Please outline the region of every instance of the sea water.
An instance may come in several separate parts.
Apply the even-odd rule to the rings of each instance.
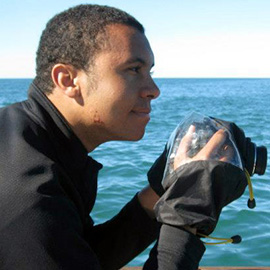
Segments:
[[[94,219],[96,224],[101,223],[112,217],[142,188],[147,184],[146,174],[151,165],[162,151],[172,131],[185,116],[192,111],[237,123],[257,145],[265,145],[270,153],[270,79],[154,79],[161,91],[160,97],[152,102],[151,120],[146,129],[146,134],[140,142],[112,142],[104,144],[90,154],[105,166],[99,174],[99,181],[97,202],[91,215]],[[214,246],[208,246],[201,262],[201,266],[270,266],[270,171],[268,166],[266,172],[263,176],[252,176],[257,207],[251,210],[247,207],[248,191],[239,199],[223,209],[217,228],[212,235],[219,237],[229,237],[238,233],[242,238],[242,243],[235,245],[230,244]],[[27,89],[32,80],[28,79],[0,79],[0,107],[25,99],[27,95]],[[135,266],[142,265],[147,258],[151,246],[129,264]],[[270,163],[268,153],[268,164]]]

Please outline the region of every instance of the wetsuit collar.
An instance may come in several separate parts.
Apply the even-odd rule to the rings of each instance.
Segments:
[[[42,123],[45,127],[51,134],[53,136],[53,140],[57,145],[56,149],[59,149],[59,155],[61,160],[65,165],[73,168],[77,170],[85,168],[86,163],[91,163],[92,167],[95,167],[97,171],[102,168],[102,165],[90,157],[89,157],[86,149],[82,143],[73,131],[66,120],[63,116],[47,97],[33,82],[30,86],[28,93],[29,101],[37,103],[40,106],[33,106],[40,112],[36,114],[40,119]]]

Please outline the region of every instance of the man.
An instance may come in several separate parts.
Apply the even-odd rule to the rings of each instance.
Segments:
[[[197,230],[188,226],[178,227],[163,224],[159,233],[160,225],[155,221],[153,208],[159,197],[149,186],[141,191],[111,220],[95,227],[89,215],[95,202],[97,186],[97,174],[102,165],[87,155],[104,142],[115,140],[124,140],[135,141],[141,139],[150,118],[151,101],[159,96],[159,90],[151,77],[151,69],[155,63],[153,54],[141,24],[125,12],[113,8],[94,5],[80,5],[57,15],[49,21],[42,35],[37,53],[36,77],[30,87],[28,100],[0,109],[1,150],[0,167],[1,212],[0,235],[0,269],[119,269],[135,257],[159,236],[159,247],[154,248],[149,259],[145,265],[145,269],[196,269],[204,251],[203,243],[195,235]],[[154,167],[160,176],[164,169],[164,154]]]

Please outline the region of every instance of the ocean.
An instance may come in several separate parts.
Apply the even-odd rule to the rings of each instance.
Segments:
[[[138,142],[110,142],[103,145],[90,154],[105,166],[99,174],[98,196],[96,204],[91,215],[97,224],[103,222],[112,217],[142,188],[147,184],[146,174],[151,165],[162,151],[171,133],[187,114],[194,111],[206,115],[234,122],[244,130],[247,137],[251,138],[258,145],[265,145],[268,149],[268,165],[270,162],[269,158],[270,146],[270,79],[154,79],[161,90],[161,96],[152,102],[151,120],[147,127],[145,137]],[[235,245],[231,244],[208,246],[201,262],[201,266],[270,266],[270,171],[268,166],[263,176],[252,176],[254,193],[258,207],[252,210],[247,207],[248,189],[241,198],[223,209],[218,225],[212,236],[221,237],[230,237],[236,234],[242,235],[242,243]],[[23,100],[27,97],[27,90],[32,79],[0,79],[0,107]],[[146,260],[151,246],[134,260],[128,265],[139,266]]]

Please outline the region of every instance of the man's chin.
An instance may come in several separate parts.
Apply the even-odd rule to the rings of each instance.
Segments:
[[[145,129],[144,129],[140,132],[137,131],[136,134],[134,132],[135,137],[134,135],[134,139],[131,141],[138,141],[142,139],[144,137],[145,133]]]
[[[131,134],[128,135],[130,136],[126,136],[119,140],[128,141],[137,141],[141,140],[144,136],[145,132],[145,130],[144,130],[140,132],[137,131]]]

